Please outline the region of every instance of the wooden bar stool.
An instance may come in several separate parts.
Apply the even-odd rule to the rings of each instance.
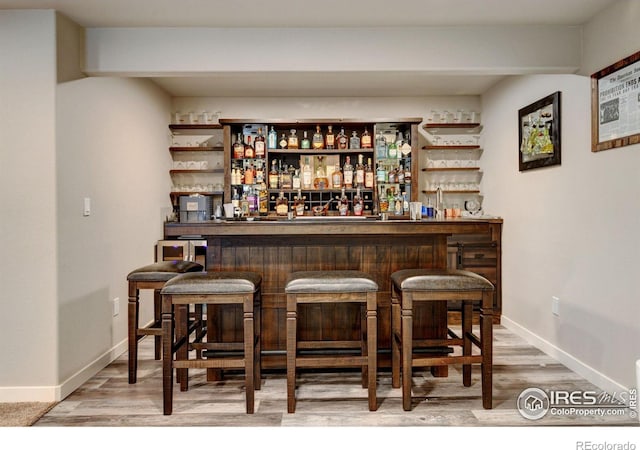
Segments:
[[[402,388],[403,410],[410,411],[411,405],[412,367],[420,367],[458,364],[463,364],[463,386],[471,386],[471,364],[480,362],[482,374],[482,400],[484,409],[492,409],[492,365],[493,285],[483,277],[468,271],[452,270],[406,269],[391,273],[392,290],[392,387],[400,387],[400,368],[402,368]],[[441,356],[421,357],[413,355],[413,305],[418,302],[451,301],[462,301],[462,337],[458,337],[447,325],[448,338],[440,339],[427,339],[420,342],[424,346],[462,346],[462,356]],[[480,302],[480,339],[472,331],[473,302]],[[472,355],[472,344],[480,349],[480,355]]]
[[[260,342],[261,304],[261,275],[253,272],[204,272],[202,273],[189,273],[177,276],[166,283],[161,292],[162,302],[163,374],[163,407],[165,416],[172,414],[173,392],[173,368],[177,369],[177,378],[182,391],[188,390],[188,368],[224,369],[245,369],[246,412],[251,415],[254,411],[254,390],[259,390],[261,385],[261,346]],[[188,308],[192,304],[215,305],[241,305],[243,309],[243,341],[239,349],[243,353],[240,357],[236,355],[239,347],[234,343],[223,343],[207,342],[189,343]],[[189,348],[197,345],[200,349],[217,351],[216,356],[208,356],[205,351],[205,358],[189,359]],[[226,350],[234,352],[229,356],[223,354]],[[211,312],[207,308],[207,316]]]
[[[377,407],[376,391],[377,355],[377,295],[378,285],[372,277],[363,272],[351,270],[334,270],[330,271],[305,271],[295,272],[289,275],[286,284],[285,291],[287,298],[286,335],[287,367],[287,410],[292,414],[295,410],[296,368],[333,368],[362,367],[363,387],[368,387],[368,402],[370,411],[375,411]],[[344,342],[321,341],[311,342],[298,342],[297,335],[298,304],[320,304],[322,303],[361,303],[366,309],[361,315],[361,328],[360,355],[301,355],[298,350],[326,349],[332,344],[338,347],[348,344]]]
[[[137,380],[138,342],[143,337],[149,335],[155,336],[155,359],[159,360],[161,356],[161,314],[160,291],[167,281],[180,274],[190,272],[202,272],[203,266],[197,263],[179,260],[180,261],[165,261],[152,264],[136,269],[129,273],[127,277],[128,283],[128,354],[129,384],[135,384]],[[139,291],[143,289],[149,289],[154,291],[154,322],[144,327],[139,327]]]

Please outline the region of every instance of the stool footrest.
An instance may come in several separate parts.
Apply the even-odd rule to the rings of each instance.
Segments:
[[[205,360],[206,359],[193,360],[173,360],[173,367],[177,369],[192,368],[200,369],[205,368],[232,369],[230,368],[245,368],[244,358],[231,358],[227,359]]]
[[[341,349],[359,349],[362,345],[362,341],[358,340],[343,340],[345,341],[329,340],[324,341],[321,340],[317,341],[297,341],[297,349],[322,349],[326,348]]]
[[[332,356],[304,357],[296,357],[296,368],[327,368],[356,367],[360,367],[367,364],[367,356],[340,356],[330,355]]]
[[[456,364],[475,364],[483,362],[483,357],[480,355],[474,355],[472,356],[459,356],[437,357],[414,357],[412,360],[412,366],[434,366]]]

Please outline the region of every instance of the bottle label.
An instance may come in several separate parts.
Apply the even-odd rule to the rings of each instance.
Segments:
[[[372,188],[374,184],[374,179],[373,172],[367,172],[365,176],[365,187],[370,188]]]
[[[361,216],[363,212],[363,206],[361,202],[358,202],[354,203],[354,215],[359,216]]]
[[[256,157],[263,157],[265,154],[265,145],[264,141],[256,141],[255,144],[255,153]]]
[[[371,148],[372,143],[370,135],[363,135],[361,138],[361,144],[362,148]]]
[[[350,186],[353,184],[353,172],[349,171],[345,171],[344,174],[344,181],[345,185]]]

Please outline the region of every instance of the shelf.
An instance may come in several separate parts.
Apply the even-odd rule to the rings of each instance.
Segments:
[[[169,174],[205,174],[220,173],[224,173],[224,169],[172,169]]]
[[[437,151],[443,150],[448,151],[455,150],[453,151],[462,150],[478,150],[482,148],[478,145],[462,145],[456,146],[444,145],[440,146],[434,145],[427,145],[422,147],[423,150],[439,150]]]
[[[462,171],[478,171],[481,169],[478,167],[459,167],[457,168],[422,168],[421,170],[424,172],[443,172]]]
[[[307,192],[315,193],[328,192],[337,193],[341,192],[342,188],[330,188],[324,189],[304,188],[300,188],[300,191]],[[281,192],[288,193],[297,193],[298,189],[268,189],[268,193],[277,193]],[[372,188],[360,188],[360,192],[372,192],[375,190]],[[354,194],[357,190],[357,188],[345,188],[345,192],[348,193],[353,192]]]
[[[169,127],[173,134],[178,135],[207,135],[216,130],[222,130],[223,126],[219,124],[170,124]]]
[[[183,191],[173,191],[169,194],[172,196],[187,196],[196,194],[203,195],[223,195],[223,191],[205,191],[201,192],[187,191],[181,192]]]
[[[220,151],[220,152],[224,151],[224,147],[220,146],[216,146],[198,147],[193,146],[191,147],[171,147],[168,149],[172,152],[207,152]]]
[[[268,154],[308,154],[312,155],[321,154],[332,154],[355,153],[373,153],[375,149],[371,148],[366,148],[362,149],[341,149],[343,150],[335,149],[267,149]]]
[[[478,134],[482,129],[482,125],[478,123],[468,123],[464,124],[454,123],[428,123],[422,126],[428,133],[433,134],[446,134],[450,135],[463,134]]]
[[[442,190],[444,191],[440,191],[444,194],[480,194],[480,190],[463,190],[457,191],[459,190],[453,191],[448,191]],[[422,193],[427,194],[436,194],[436,191],[430,190],[423,190]]]

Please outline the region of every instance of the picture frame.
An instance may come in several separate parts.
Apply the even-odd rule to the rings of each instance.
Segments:
[[[518,150],[519,164],[519,171],[523,171],[561,164],[561,92],[557,91],[523,108],[518,111],[519,127],[519,141],[520,145]]]
[[[614,148],[640,143],[640,51],[639,51],[591,75],[591,112],[592,152],[597,152]]]

